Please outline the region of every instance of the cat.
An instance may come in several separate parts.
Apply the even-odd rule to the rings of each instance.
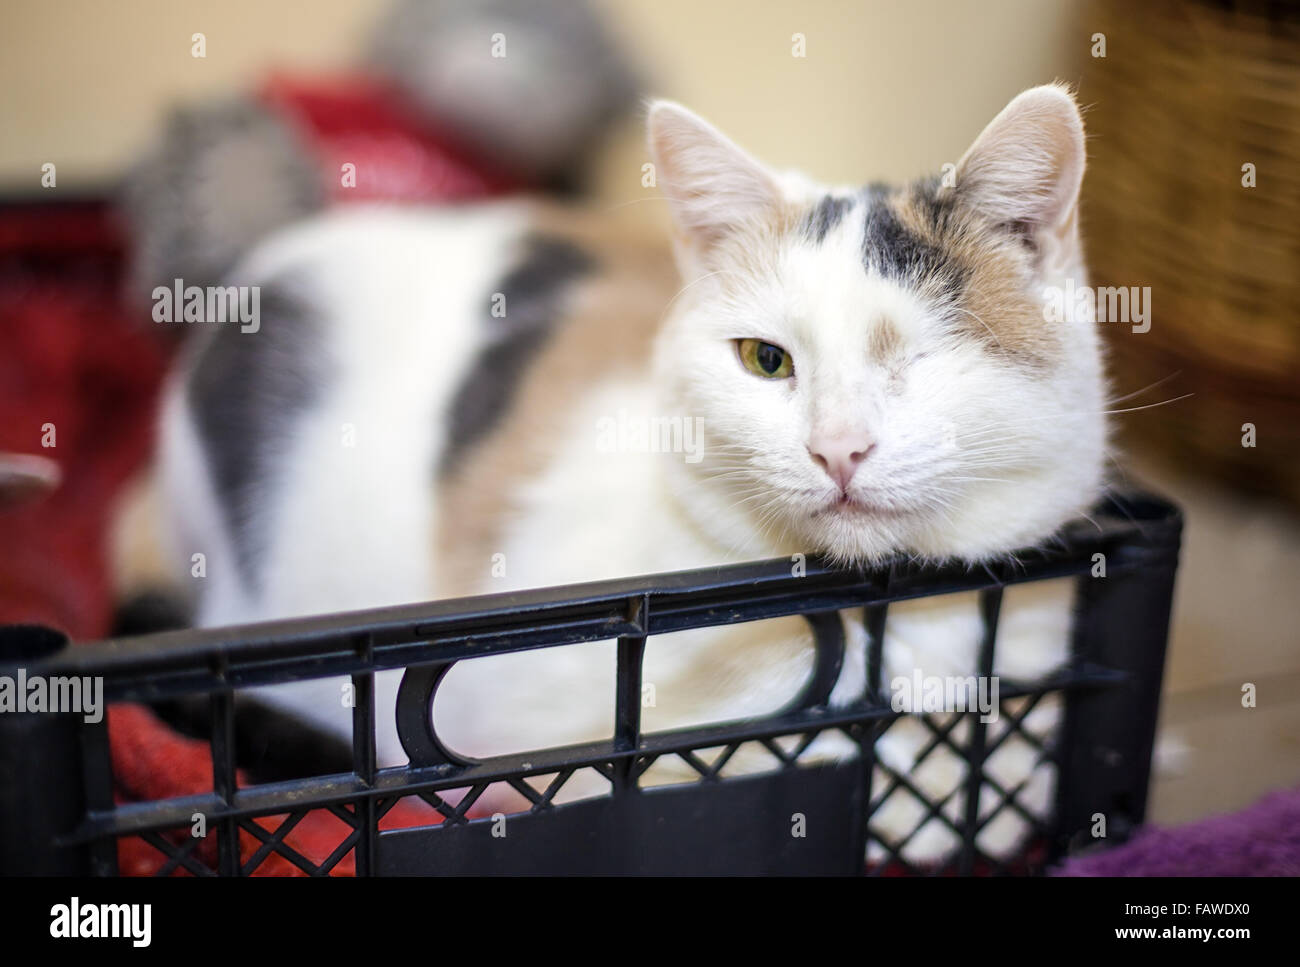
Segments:
[[[164,391],[157,472],[118,526],[121,587],[179,583],[198,625],[226,624],[821,552],[840,562],[876,563],[895,555],[991,561],[1047,539],[1101,496],[1106,435],[1102,358],[1091,318],[1044,321],[1044,289],[1085,281],[1077,208],[1086,155],[1081,115],[1069,90],[1054,84],[1022,92],[987,126],[950,174],[897,187],[825,188],[798,173],[775,173],[684,106],[657,100],[647,114],[650,161],[673,220],[670,242],[620,216],[515,199],[439,210],[351,209],[283,229],[249,255],[231,281],[262,286],[259,332],[227,326],[198,331]],[[439,735],[450,748],[475,757],[605,738],[612,734],[615,650],[611,641],[459,662],[434,702]],[[642,713],[647,732],[771,713],[795,697],[813,667],[808,625],[795,617],[650,638],[643,673],[657,700]],[[981,630],[973,594],[895,604],[888,615],[883,678],[974,674]],[[1010,587],[1000,623],[997,674],[1039,678],[1065,659],[1071,604],[1068,582]],[[963,762],[944,747],[917,764],[931,733],[903,718],[880,739],[877,758],[961,818]],[[948,824],[926,815],[914,797],[899,791],[873,818],[873,829],[911,862],[934,862],[960,842]],[[1054,782],[1032,746],[1012,736],[988,762],[989,774],[1034,816],[1048,811]],[[335,679],[272,688],[264,698],[339,736],[351,729]],[[847,652],[831,704],[850,703],[864,691],[866,637],[861,612],[843,614]],[[1024,816],[1006,808],[982,828],[977,843],[988,855],[1011,856],[1031,827]],[[405,763],[391,713],[398,673],[378,675],[380,765]],[[827,732],[806,753],[811,762],[857,754],[847,738]],[[646,781],[685,781],[696,774],[684,763],[659,759]],[[1025,721],[1042,736],[1054,726],[1060,710],[1047,699]],[[764,768],[764,751],[741,749],[723,774]],[[599,793],[602,780],[573,778],[559,800]],[[990,785],[981,792],[981,817],[1001,798]],[[191,578],[193,555],[204,554],[204,577]]]

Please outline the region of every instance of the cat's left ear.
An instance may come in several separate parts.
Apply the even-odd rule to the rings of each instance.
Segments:
[[[1077,245],[1077,206],[1086,160],[1083,123],[1077,104],[1068,89],[1061,85],[1046,85],[1029,89],[1012,100],[983,131],[956,166],[956,196],[991,219],[1024,235],[1039,248],[1072,248]]]
[[[648,142],[658,185],[666,196],[683,241],[699,254],[704,254],[715,245],[744,226],[776,217],[784,203],[782,192],[770,171],[710,124],[677,103],[659,100],[650,106],[647,123]]]

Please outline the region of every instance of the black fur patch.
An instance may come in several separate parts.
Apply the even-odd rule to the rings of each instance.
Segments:
[[[119,603],[115,608],[110,637],[120,637],[183,629],[191,625],[192,618],[188,606],[177,596],[162,590],[149,590],[137,594]]]
[[[935,176],[914,181],[909,187],[909,201],[925,218],[940,236],[956,230],[956,226],[961,220],[958,214],[959,209],[954,191],[942,189],[940,179]]]
[[[933,288],[946,299],[957,299],[964,287],[967,273],[938,246],[907,229],[900,221],[888,202],[886,190],[878,186],[869,186],[865,192],[867,202],[864,222],[863,259],[866,266],[884,276],[915,287]],[[913,200],[941,234],[947,220],[946,202],[934,195],[918,193]]]
[[[448,442],[440,460],[440,473],[450,472],[468,449],[488,435],[506,413],[529,363],[537,357],[550,335],[560,309],[560,298],[568,285],[592,270],[596,263],[587,253],[564,240],[532,235],[525,240],[525,253],[517,265],[499,281],[484,310],[491,338],[450,403]],[[498,294],[504,297],[504,316],[492,316],[492,301]]]
[[[353,766],[351,743],[332,734],[323,732],[283,711],[263,703],[253,696],[237,692],[234,697],[234,748],[236,765],[257,782],[272,782],[351,772]],[[211,703],[207,695],[185,696],[153,703],[151,707],[162,720],[184,735],[206,739],[212,734]]]
[[[265,485],[275,455],[292,440],[297,419],[318,397],[329,372],[313,310],[297,288],[283,279],[261,286],[258,330],[244,333],[237,323],[218,324],[196,359],[187,390],[187,399],[206,457],[218,501],[225,516],[245,587],[254,588],[264,547],[262,525],[269,513]]]
[[[839,224],[852,204],[852,199],[827,195],[820,200],[806,215],[801,227],[803,234],[811,240],[819,244],[824,241],[827,234]]]

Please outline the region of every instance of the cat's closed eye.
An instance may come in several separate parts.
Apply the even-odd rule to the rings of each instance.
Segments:
[[[736,341],[739,357],[745,368],[756,375],[768,379],[785,379],[793,376],[793,363],[791,355],[779,346],[756,339],[741,339]]]

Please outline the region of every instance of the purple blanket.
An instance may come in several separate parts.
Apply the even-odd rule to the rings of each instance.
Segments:
[[[1300,876],[1300,788],[1270,794],[1256,804],[1238,813],[1215,817],[1175,829],[1143,829],[1126,844],[1110,850],[1067,860],[1055,873],[1064,876]]]

